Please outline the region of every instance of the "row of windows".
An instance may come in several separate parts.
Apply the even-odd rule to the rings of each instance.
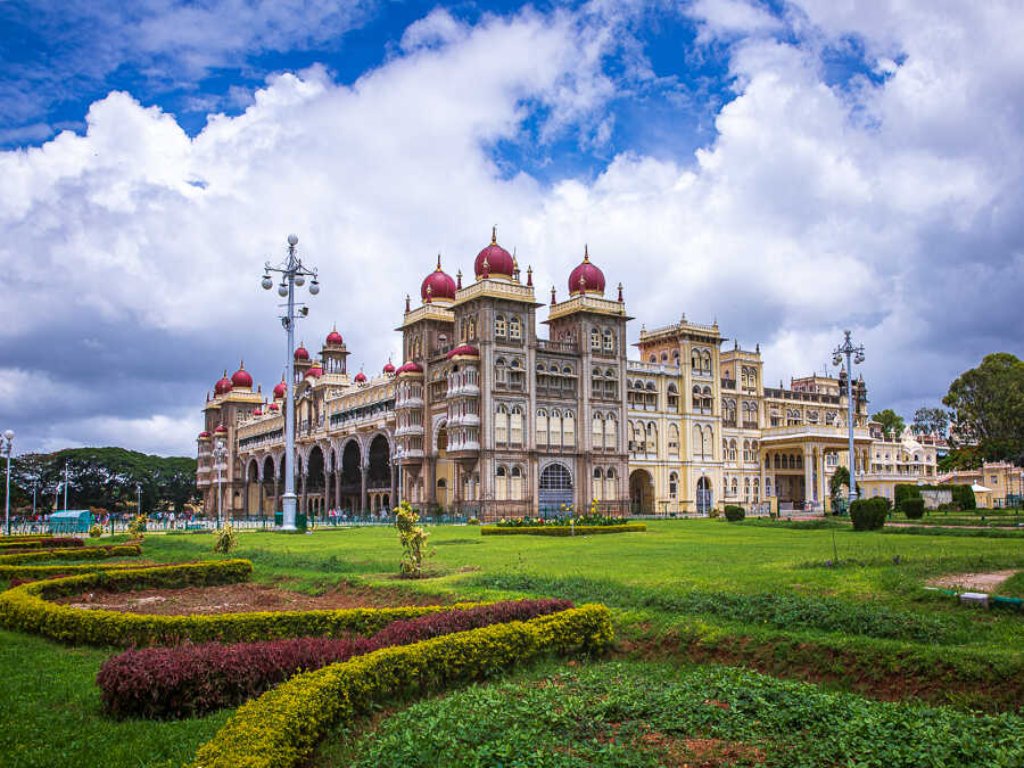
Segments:
[[[742,445],[742,460],[745,462],[758,462],[758,440],[743,440]],[[735,462],[737,458],[737,453],[739,446],[738,440],[734,438],[727,440],[723,438],[722,442],[723,456],[723,460]]]
[[[526,490],[524,480],[525,471],[521,465],[514,465],[509,467],[498,465],[495,471],[495,499],[500,500],[510,500],[517,501],[526,499]]]
[[[598,467],[593,470],[592,485],[592,498],[598,501],[609,500],[614,500],[618,498],[618,494],[616,488],[616,482],[617,476],[616,471],[613,467],[603,468]]]
[[[590,346],[592,351],[602,351],[606,353],[613,353],[615,350],[615,336],[611,329],[605,328],[600,330],[596,327],[592,327],[590,333]]]
[[[510,316],[507,321],[504,315],[498,314],[495,318],[494,328],[496,339],[509,339],[515,341],[521,340],[523,330],[522,321],[519,316]]]
[[[547,409],[542,408],[537,410],[536,421],[536,438],[538,446],[558,448],[556,447],[575,448],[576,442],[575,413],[570,410],[563,411],[557,408]]]

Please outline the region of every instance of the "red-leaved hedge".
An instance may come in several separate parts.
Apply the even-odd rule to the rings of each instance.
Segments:
[[[51,537],[26,540],[15,538],[0,540],[0,550],[6,553],[45,549],[80,547],[85,546],[85,539],[73,537]]]
[[[416,619],[393,622],[372,636],[337,639],[312,637],[236,644],[208,643],[130,650],[112,657],[103,664],[97,676],[104,711],[116,717],[184,718],[243,703],[302,671],[308,671],[387,647],[412,643],[443,635],[511,621],[522,621],[571,608],[573,604],[568,600],[545,599],[500,602],[468,609],[451,610],[425,615]]]

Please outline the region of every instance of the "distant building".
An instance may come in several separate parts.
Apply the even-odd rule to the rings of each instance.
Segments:
[[[294,352],[298,496],[301,511],[321,516],[329,508],[364,514],[389,509],[400,499],[486,519],[588,508],[595,499],[602,511],[701,515],[723,504],[821,510],[834,468],[847,462],[846,374],[791,379],[790,386],[765,387],[760,349],[724,348],[719,327],[686,320],[639,334],[639,360],[627,359],[627,314],[621,283],[611,299],[605,296],[605,277],[587,254],[569,276],[564,301],[552,289],[546,315],[547,339],[537,336],[537,302],[530,268],[524,281],[516,258],[498,244],[494,234],[474,259],[474,279],[464,286],[461,271],[453,279],[438,266],[422,280],[419,307],[407,300],[401,326],[404,362],[396,367],[388,361],[379,374],[348,373],[348,349],[336,328],[326,338],[316,360],[302,344]],[[231,516],[272,514],[283,491],[283,382],[276,385],[268,403],[244,367],[217,382],[204,408],[205,427],[198,440],[198,482],[208,515],[216,511],[217,478],[211,450],[216,438],[224,438],[229,456],[222,483],[224,508]],[[934,449],[913,451],[886,445],[869,431],[865,383],[853,382],[858,478],[868,492],[891,494],[891,486],[874,475],[912,480],[934,478]]]

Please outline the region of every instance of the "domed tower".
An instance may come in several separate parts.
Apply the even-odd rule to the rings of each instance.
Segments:
[[[603,296],[605,288],[605,278],[603,272],[589,260],[588,246],[585,245],[583,261],[571,272],[568,281],[568,288],[570,296],[585,295]]]
[[[297,384],[303,381],[309,369],[313,366],[313,362],[308,351],[304,346],[304,342],[300,342],[300,345],[295,349],[293,354],[294,384]]]
[[[349,353],[342,337],[335,325],[332,330],[327,336],[321,352],[322,365],[324,373],[344,375],[347,371],[347,358]]]
[[[425,277],[421,285],[421,298],[424,303],[435,303],[445,307],[449,306],[455,301],[457,288],[455,280],[441,269],[441,255],[438,253],[436,269]]]
[[[488,279],[502,279],[511,281],[517,277],[518,270],[515,258],[506,250],[496,243],[496,227],[492,227],[491,243],[478,253],[474,263],[475,274],[477,280]]]

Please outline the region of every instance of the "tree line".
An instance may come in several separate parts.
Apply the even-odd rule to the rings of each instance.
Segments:
[[[935,434],[949,439],[950,453],[940,461],[940,469],[973,469],[988,461],[1008,461],[1024,467],[1024,361],[1009,353],[993,353],[984,357],[980,365],[963,373],[951,383],[948,392],[942,401],[946,408],[921,407],[915,413],[910,428],[916,435]],[[890,408],[872,415],[872,419],[879,422],[887,439],[898,439],[906,427],[904,419]]]
[[[36,511],[42,515],[64,507],[65,466],[67,470],[67,508],[72,509],[100,508],[113,512],[134,511],[140,494],[143,513],[173,509],[180,513],[186,505],[199,499],[195,483],[197,463],[194,458],[156,456],[114,447],[66,449],[52,453],[27,453],[11,459],[11,506],[22,512],[31,512],[34,494]]]

